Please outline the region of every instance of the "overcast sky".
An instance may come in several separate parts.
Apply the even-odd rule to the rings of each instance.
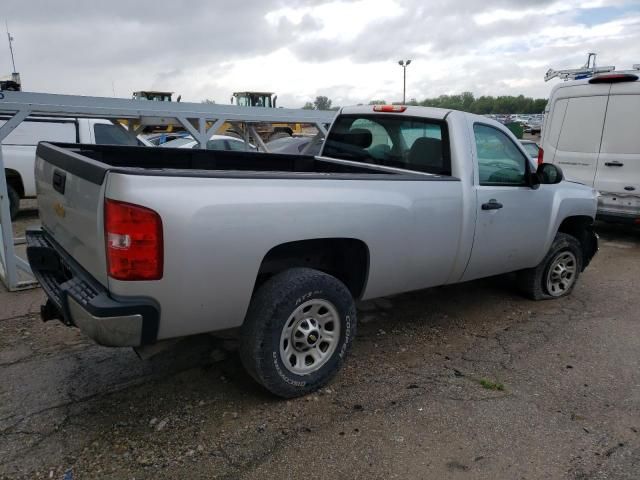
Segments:
[[[328,95],[337,106],[361,103],[373,99],[402,100],[402,68],[396,63],[401,58],[413,60],[407,71],[407,98],[422,98],[467,91],[480,95],[522,94],[545,98],[554,82],[545,83],[542,78],[547,68],[574,68],[584,63],[588,51],[598,52],[598,64],[627,68],[640,61],[640,0],[452,0],[362,0],[346,1],[268,0],[150,1],[22,0],[4,2],[0,15],[7,19],[13,38],[16,65],[27,91],[106,96],[130,97],[132,91],[146,89],[170,90],[182,94],[183,101],[199,101],[208,97],[219,103],[228,103],[233,90],[266,90],[278,93],[280,106],[298,107],[320,95]],[[12,71],[6,36],[0,36],[0,76]]]

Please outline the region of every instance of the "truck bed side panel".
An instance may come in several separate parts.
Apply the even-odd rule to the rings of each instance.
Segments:
[[[353,238],[361,240],[368,246],[370,255],[369,278],[364,297],[373,297],[442,284],[447,281],[458,253],[458,238],[461,233],[462,204],[461,181],[419,181],[303,179],[198,178],[132,175],[109,173],[105,197],[143,205],[158,212],[163,220],[165,245],[164,276],[159,282],[122,282],[109,279],[109,290],[115,295],[136,295],[162,299],[159,339],[240,326],[243,321],[261,262],[271,248],[292,241],[319,238]]]

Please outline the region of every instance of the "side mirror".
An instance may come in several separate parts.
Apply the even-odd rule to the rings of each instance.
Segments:
[[[564,180],[564,176],[561,168],[554,164],[547,163],[543,163],[538,166],[536,173],[537,178],[538,177],[541,184],[558,184]]]

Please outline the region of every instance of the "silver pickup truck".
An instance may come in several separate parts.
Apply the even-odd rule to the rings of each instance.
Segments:
[[[355,301],[516,271],[523,292],[534,300],[568,295],[597,250],[597,239],[591,228],[597,205],[595,189],[563,180],[560,168],[544,163],[533,173],[526,153],[508,130],[493,120],[463,112],[407,106],[362,106],[342,109],[334,119],[319,157],[240,152],[42,143],[37,149],[36,176],[42,228],[28,232],[28,261],[50,300],[42,308],[43,320],[56,318],[75,326],[102,345],[143,347],[165,339],[225,330],[239,334],[241,360],[250,374],[269,391],[286,398],[301,395],[323,386],[336,373],[347,354],[357,329]]]

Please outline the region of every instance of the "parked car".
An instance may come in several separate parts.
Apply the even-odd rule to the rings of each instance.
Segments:
[[[525,132],[533,134],[538,134],[541,132],[542,122],[539,120],[535,118],[531,118],[524,124],[524,128]]]
[[[20,199],[25,198],[36,197],[36,188],[34,174],[34,169],[36,146],[40,141],[46,141],[95,144],[140,145],[151,145],[139,136],[137,140],[128,135],[125,130],[107,120],[99,119],[73,118],[29,118],[19,124],[2,142],[2,152],[9,197],[11,218],[14,220],[19,210]],[[6,118],[0,118],[0,126],[6,122]]]
[[[270,153],[277,153],[294,154],[296,155],[304,153],[307,155],[318,155],[322,146],[322,141],[316,142],[307,149],[308,145],[313,141],[313,137],[284,137],[268,142],[266,145]]]
[[[319,157],[242,152],[104,146],[39,144],[37,155],[38,198],[42,228],[27,232],[29,263],[49,299],[42,309],[43,320],[59,319],[73,325],[102,345],[140,348],[167,339],[207,332],[239,332],[241,360],[251,376],[268,390],[284,398],[302,395],[324,386],[341,367],[357,331],[356,301],[516,271],[521,290],[532,299],[558,298],[569,294],[598,248],[591,228],[597,204],[595,189],[563,180],[561,168],[545,163],[534,172],[522,146],[505,126],[484,117],[457,111],[412,106],[378,105],[343,108],[334,121]]]
[[[616,72],[599,75],[588,79],[563,82],[553,87],[546,109],[546,114],[540,144],[544,161],[561,166],[568,178],[596,188],[600,193],[598,201],[598,218],[609,221],[640,224],[640,90],[639,71],[633,73]]]
[[[156,133],[145,135],[144,138],[149,142],[154,145],[158,146],[171,141],[174,140],[186,137],[190,137],[190,133],[181,131],[182,132],[170,132]]]
[[[235,137],[223,135],[213,135],[207,143],[206,148],[208,150],[242,151],[257,151],[257,149],[254,145],[245,143],[244,140]],[[200,148],[198,143],[191,135],[166,142],[159,146],[163,148]]]

